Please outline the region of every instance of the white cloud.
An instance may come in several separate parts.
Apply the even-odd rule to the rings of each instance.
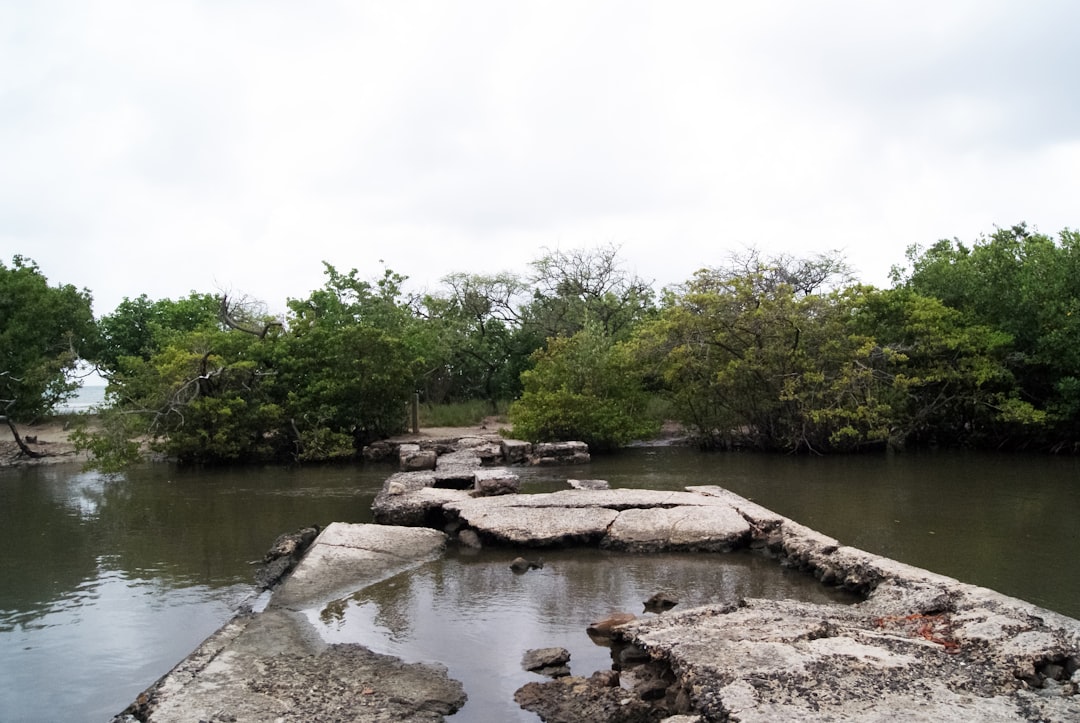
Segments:
[[[1080,7],[1067,2],[822,3],[600,2],[163,2],[0,2],[0,68],[0,137],[0,259],[19,253],[37,260],[53,282],[90,287],[103,314],[126,295],[174,296],[221,287],[264,299],[274,308],[323,284],[321,261],[379,273],[378,260],[428,286],[450,271],[522,270],[544,248],[620,243],[628,266],[662,283],[672,283],[746,245],[800,254],[842,249],[868,282],[883,283],[907,245],[956,236],[966,239],[1024,219],[1050,234],[1075,223],[1080,104],[1072,90],[1070,33],[1080,19]]]

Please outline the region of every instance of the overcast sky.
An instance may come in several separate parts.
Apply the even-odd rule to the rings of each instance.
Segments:
[[[839,249],[865,282],[882,285],[908,245],[956,237],[967,241],[1022,220],[1050,234],[1080,225],[1080,85],[1075,50],[1080,2],[970,1],[614,2],[222,0],[0,0],[0,260],[19,254],[35,259],[52,282],[90,288],[98,314],[109,313],[124,296],[177,297],[192,291],[246,293],[276,309],[324,284],[322,261],[377,277],[381,261],[430,289],[448,272],[523,271],[544,250],[619,245],[627,269],[662,285],[679,281],[745,247],[807,255]]]

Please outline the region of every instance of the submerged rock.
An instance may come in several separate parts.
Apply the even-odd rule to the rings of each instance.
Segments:
[[[595,638],[611,638],[616,627],[634,621],[636,618],[635,614],[623,612],[615,612],[607,617],[589,624],[586,631],[589,636]]]
[[[567,676],[571,673],[568,665],[571,656],[569,651],[561,647],[549,647],[545,648],[528,650],[524,655],[522,661],[522,666],[524,670],[554,678]]]
[[[517,573],[523,573],[533,569],[541,569],[544,567],[542,560],[529,560],[523,557],[517,557],[510,563],[510,569]]]
[[[583,677],[563,677],[550,682],[541,683],[535,682],[526,684],[515,692],[514,699],[523,709],[536,713],[546,723],[656,723],[665,717],[665,713],[654,705],[621,688],[603,685]]]
[[[663,591],[658,591],[643,602],[645,612],[659,613],[668,611],[678,605],[679,599],[669,592]]]

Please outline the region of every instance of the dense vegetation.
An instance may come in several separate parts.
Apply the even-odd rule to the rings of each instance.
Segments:
[[[966,244],[955,240],[910,249],[886,290],[855,283],[837,254],[798,258],[744,253],[657,294],[650,284],[622,269],[616,247],[543,254],[522,274],[450,274],[434,292],[412,296],[404,291],[405,278],[389,270],[372,280],[326,265],[326,284],[303,299],[291,299],[285,316],[271,319],[258,303],[197,292],[178,300],[126,299],[109,315],[93,320],[89,292],[50,286],[32,261],[16,256],[10,269],[0,263],[0,394],[9,417],[29,422],[72,394],[77,361],[94,364],[108,381],[108,406],[100,416],[100,428],[79,438],[103,467],[118,466],[140,455],[137,439],[184,463],[350,459],[368,442],[404,428],[406,403],[417,392],[426,404],[480,402],[493,412],[507,401],[514,434],[529,439],[583,439],[598,447],[615,447],[655,432],[661,413],[684,424],[704,447],[826,452],[931,444],[1068,451],[1080,450],[1080,235],[1067,229],[1052,239],[1021,224]]]

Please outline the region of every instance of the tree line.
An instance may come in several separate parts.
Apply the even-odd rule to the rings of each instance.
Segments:
[[[885,289],[859,284],[836,252],[802,258],[746,251],[662,291],[624,268],[615,246],[544,253],[520,273],[447,275],[433,292],[406,293],[405,277],[387,268],[372,279],[325,264],[325,284],[305,298],[288,300],[284,317],[270,317],[260,303],[205,292],[178,299],[126,298],[113,312],[95,320],[89,291],[50,285],[33,261],[19,256],[0,268],[0,410],[9,420],[33,421],[76,392],[78,365],[92,364],[108,382],[106,402],[94,427],[75,436],[101,467],[116,468],[151,450],[184,463],[308,461],[354,458],[365,444],[404,429],[406,402],[417,392],[429,404],[482,399],[493,408],[507,400],[514,436],[531,440],[583,439],[598,448],[611,448],[654,434],[662,419],[676,419],[703,447],[817,453],[938,445],[1077,452],[1080,440],[1080,235],[1067,229],[1052,238],[1018,223],[966,244],[956,239],[910,248]]]

